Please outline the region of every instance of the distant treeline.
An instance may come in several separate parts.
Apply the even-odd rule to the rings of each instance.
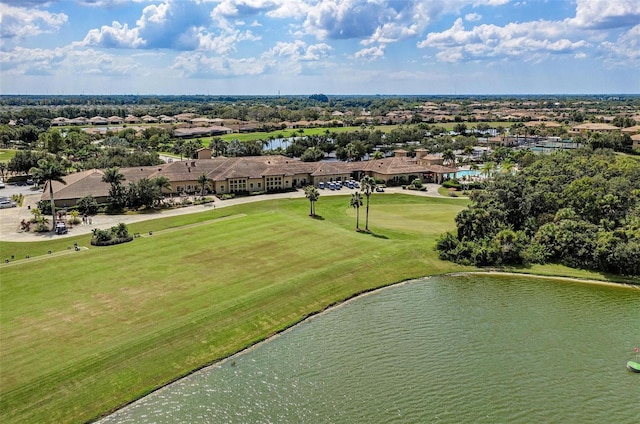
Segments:
[[[614,102],[640,102],[640,95],[627,94],[623,95],[507,95],[357,95],[330,95],[322,94],[300,95],[161,95],[132,95],[0,95],[0,106],[70,106],[74,105],[95,106],[143,106],[158,105],[167,103],[190,104],[217,103],[243,103],[284,104],[305,102],[312,103],[324,103],[341,104],[355,106],[365,106],[392,99],[409,104],[416,102],[453,102],[458,103],[482,101],[514,102],[518,103],[531,101],[536,102],[579,102],[583,101]]]

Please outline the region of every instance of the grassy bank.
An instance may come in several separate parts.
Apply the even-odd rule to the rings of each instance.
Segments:
[[[44,422],[83,422],[104,414],[208,363],[227,356],[354,294],[403,280],[429,275],[470,270],[438,259],[433,247],[437,235],[454,227],[453,217],[465,204],[459,200],[399,195],[373,196],[369,226],[375,234],[354,232],[355,214],[347,196],[321,197],[316,207],[321,219],[308,218],[308,201],[302,199],[259,202],[130,225],[130,231],[146,235],[128,244],[48,255],[46,251],[65,252],[68,245],[89,246],[89,235],[53,242],[47,245],[0,243],[2,255],[28,247],[32,252],[32,259],[2,265],[0,324],[0,419],[3,423]],[[596,274],[559,267],[551,270],[551,274],[603,278]],[[360,219],[364,224],[364,207]]]

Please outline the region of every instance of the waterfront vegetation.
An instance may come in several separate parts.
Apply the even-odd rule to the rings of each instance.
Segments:
[[[485,190],[472,192],[471,205],[456,216],[457,231],[444,234],[438,241],[439,257],[460,263],[481,266],[538,263],[558,261],[570,267],[591,269],[633,276],[640,276],[640,165],[635,157],[615,155],[611,150],[582,150],[541,156],[518,172],[497,174],[488,184]]]
[[[352,231],[357,211],[350,206],[348,196],[330,196],[319,199],[322,219],[308,219],[309,206],[306,199],[270,200],[131,224],[128,231],[144,235],[130,243],[100,248],[90,247],[90,235],[37,243],[0,243],[0,257],[30,258],[2,265],[0,335],[1,390],[0,419],[3,423],[42,422],[82,422],[98,417],[206,364],[228,356],[300,321],[305,317],[362,292],[415,277],[476,269],[440,260],[434,248],[438,235],[454,228],[452,217],[464,207],[466,200],[402,195],[373,195],[369,225],[371,233]],[[518,271],[604,280],[629,281],[619,277],[553,265],[530,268],[522,267]],[[76,242],[82,249],[69,249]]]

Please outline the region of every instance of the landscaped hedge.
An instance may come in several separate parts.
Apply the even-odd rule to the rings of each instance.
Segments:
[[[106,246],[115,245],[117,244],[129,242],[133,240],[133,236],[128,235],[130,236],[123,238],[115,238],[108,240],[104,241],[100,241],[92,238],[91,243],[91,245],[98,246]]]
[[[120,223],[117,225],[112,227],[108,230],[94,229],[91,241],[91,245],[98,246],[108,246],[132,241],[133,237],[128,232],[127,224]]]

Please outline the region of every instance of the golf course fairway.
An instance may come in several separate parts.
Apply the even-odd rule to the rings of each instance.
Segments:
[[[0,298],[0,423],[52,422],[61,423],[91,421],[193,371],[243,349],[356,294],[416,277],[475,270],[439,260],[434,248],[436,239],[443,231],[455,229],[454,215],[466,205],[466,200],[387,194],[371,196],[368,233],[355,231],[356,210],[349,205],[349,196],[321,196],[316,205],[317,218],[308,217],[309,203],[306,199],[270,200],[131,224],[128,231],[143,234],[129,243],[107,247],[92,247],[89,235],[38,243],[0,243],[1,257],[32,257],[1,265]],[[536,272],[585,278],[604,279],[600,274],[555,266],[536,268]],[[360,208],[360,227],[365,227],[365,207]],[[82,248],[78,252],[67,247],[75,242]]]

